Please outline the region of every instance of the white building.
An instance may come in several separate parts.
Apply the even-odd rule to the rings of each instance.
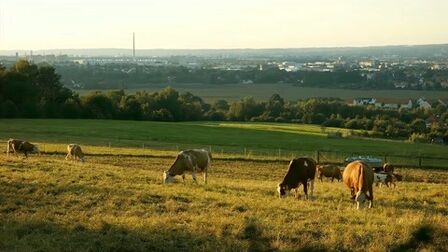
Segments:
[[[427,99],[423,98],[419,98],[417,101],[417,103],[419,107],[419,108],[426,109],[431,109],[432,107],[430,103],[425,100]]]
[[[376,101],[376,99],[374,98],[355,98],[353,101],[353,105],[375,105]]]

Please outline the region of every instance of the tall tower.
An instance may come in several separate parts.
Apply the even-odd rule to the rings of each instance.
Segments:
[[[135,32],[133,32],[133,58],[135,61]]]

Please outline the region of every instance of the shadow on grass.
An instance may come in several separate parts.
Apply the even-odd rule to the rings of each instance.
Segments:
[[[235,250],[246,250],[238,244],[229,244],[230,241],[221,240],[212,235],[204,234],[192,233],[184,229],[147,228],[143,229],[135,229],[131,230],[126,228],[104,222],[101,223],[98,228],[90,229],[81,224],[77,224],[71,227],[64,227],[48,221],[0,220],[0,250],[5,251],[195,251],[199,250],[214,251],[220,250],[231,247]]]
[[[428,224],[423,224],[416,229],[412,234],[408,241],[395,247],[391,249],[392,252],[409,251],[415,251],[424,249],[427,247],[431,247],[430,251],[431,250],[438,251],[446,251],[448,244],[448,230],[441,229]]]

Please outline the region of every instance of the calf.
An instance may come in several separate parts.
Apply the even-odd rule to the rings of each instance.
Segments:
[[[342,176],[341,172],[339,168],[339,167],[332,165],[317,165],[317,177],[322,183],[322,177],[330,177],[332,182],[335,178],[339,181],[341,180]]]
[[[359,161],[355,161],[348,164],[344,170],[343,175],[343,179],[344,183],[350,188],[351,194],[351,198],[357,202],[357,209],[362,208],[366,200],[369,200],[369,208],[373,207],[373,190],[374,174],[372,170],[368,165],[363,162]]]
[[[310,195],[312,198],[314,187],[314,181],[316,170],[316,163],[313,159],[309,158],[298,158],[290,161],[289,165],[288,170],[281,183],[278,184],[277,190],[279,194],[280,198],[284,197],[288,191],[293,190],[295,191],[295,195],[298,199],[298,188],[302,183],[304,190],[305,198],[308,199],[307,182],[310,181]]]
[[[68,152],[65,159],[67,160],[70,158],[74,160],[79,160],[82,162],[84,162],[84,155],[80,146],[76,144],[69,144],[67,147],[67,152]]]

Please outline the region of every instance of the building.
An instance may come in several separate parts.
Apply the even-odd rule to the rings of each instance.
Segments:
[[[375,105],[376,103],[376,99],[374,98],[356,98],[354,99],[353,100],[353,105]]]
[[[431,109],[432,107],[430,103],[425,100],[427,99],[423,98],[419,98],[417,101],[417,104],[419,108],[424,109]]]

